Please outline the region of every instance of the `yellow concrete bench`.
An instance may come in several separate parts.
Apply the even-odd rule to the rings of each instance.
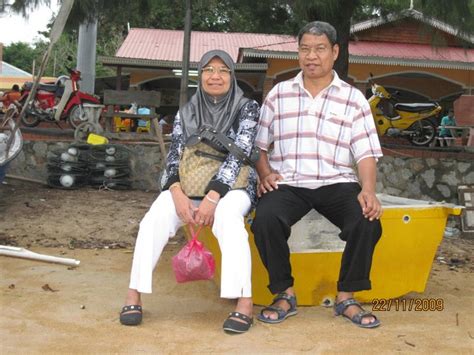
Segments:
[[[379,197],[385,210],[381,219],[383,234],[375,249],[371,273],[372,290],[356,292],[356,298],[363,302],[369,302],[375,299],[387,299],[400,297],[410,292],[424,292],[436,251],[443,237],[448,215],[460,215],[463,207],[455,205],[402,198],[381,194]],[[319,236],[311,234],[324,222],[320,219],[304,218],[293,226],[290,241],[292,271],[295,282],[294,286],[297,296],[299,305],[331,305],[334,301],[344,242],[339,241],[337,228],[328,234],[326,226],[321,229],[326,232]],[[268,282],[267,272],[262,263],[255,245],[253,235],[248,224],[247,229],[249,233],[252,257],[252,291],[255,304],[266,305],[270,303],[273,297],[267,288]],[[201,234],[200,238],[213,254],[216,260],[216,283],[220,285],[220,270],[221,256],[218,244],[210,229],[206,228]],[[299,238],[303,237],[303,243],[293,242],[293,248],[291,242],[294,237]],[[305,242],[309,242],[309,249],[304,249]]]

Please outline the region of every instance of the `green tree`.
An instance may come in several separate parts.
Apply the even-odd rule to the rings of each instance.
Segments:
[[[77,35],[74,33],[63,33],[54,46],[51,53],[50,59],[47,64],[44,74],[46,76],[54,76],[67,75],[68,73],[66,67],[75,67],[76,54],[77,50]],[[48,42],[44,41],[38,41],[34,43],[37,54],[36,58],[37,62],[41,61],[44,52],[47,50]],[[45,34],[46,37],[49,34]]]
[[[298,1],[294,1],[295,10],[301,19],[305,19],[307,22],[312,21],[325,21],[331,23],[336,29],[338,33],[339,55],[335,63],[334,68],[342,78],[346,78],[348,71],[348,63],[349,57],[348,46],[349,42],[351,21],[352,15],[357,7],[361,5],[361,0],[312,0]]]
[[[410,7],[410,0],[259,0],[193,0],[192,30],[227,32],[245,32],[295,34],[304,23],[316,20],[327,21],[335,26],[339,34],[340,56],[334,66],[341,77],[347,77],[348,67],[348,48],[351,24],[367,19],[386,16],[392,13],[398,13]],[[67,24],[65,46],[70,41],[76,42],[78,25],[89,18],[98,17],[98,39],[97,50],[99,55],[113,55],[123,40],[128,24],[132,27],[149,28],[184,29],[184,0],[81,0],[75,2]],[[460,33],[472,33],[474,28],[472,16],[474,9],[474,0],[414,0],[414,8],[425,14],[439,19],[459,29]],[[16,12],[27,13],[31,8],[40,3],[49,3],[49,0],[6,0]],[[98,75],[108,71],[98,66],[97,71]],[[59,49],[61,53],[66,51]]]
[[[335,69],[342,78],[346,78],[348,71],[348,59],[349,57],[348,48],[350,37],[350,29],[353,17],[356,16],[359,20],[374,17],[386,16],[390,13],[400,13],[401,10],[410,8],[410,4],[409,0],[396,1],[394,0],[295,0],[291,2],[293,8],[300,19],[306,21],[322,20],[333,24],[338,32],[340,51],[339,57],[335,64]],[[415,2],[415,8],[428,15],[434,16],[443,20],[463,32],[467,33],[472,32],[472,15],[470,11],[473,0],[420,0]],[[433,38],[434,42],[437,38]]]
[[[23,42],[16,42],[4,47],[3,52],[3,60],[8,63],[17,67],[23,70],[31,73],[33,60],[36,56],[36,50],[27,43]]]

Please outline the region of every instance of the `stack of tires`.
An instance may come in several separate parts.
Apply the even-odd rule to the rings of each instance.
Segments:
[[[130,152],[121,145],[107,144],[92,146],[88,153],[87,161],[90,174],[89,183],[94,186],[101,188],[116,189],[131,189],[129,158]]]
[[[66,148],[53,151],[48,154],[48,161],[47,165],[48,175],[47,182],[49,186],[66,189],[76,189],[87,184],[88,183],[89,173],[88,165],[86,159],[89,146],[87,145],[75,145],[73,144]]]

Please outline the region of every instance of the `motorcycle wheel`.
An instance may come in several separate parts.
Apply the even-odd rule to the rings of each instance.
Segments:
[[[26,111],[22,118],[21,117],[21,122],[24,126],[29,127],[35,127],[40,124],[41,121],[42,120],[35,116],[34,116],[27,111]]]
[[[76,106],[72,107],[67,119],[71,127],[75,129],[81,124],[86,122],[87,120],[80,106],[81,105],[74,105]],[[86,101],[84,101],[83,104],[88,103],[92,104],[92,102]]]
[[[21,119],[22,124],[27,127],[34,127],[38,126],[41,121],[38,117],[35,116],[30,114],[29,111],[32,108],[28,108],[25,113]],[[20,104],[23,107],[25,105],[26,101],[26,99],[25,99],[21,101]]]
[[[88,122],[84,122],[79,125],[76,128],[74,133],[74,137],[76,141],[78,141],[83,142],[87,140],[89,134],[92,133],[100,134],[103,130],[101,126],[97,124],[95,124]]]
[[[40,119],[27,113],[25,113],[25,114],[21,119],[22,124],[27,127],[34,127],[38,126],[41,121]]]
[[[428,146],[432,142],[436,135],[436,128],[434,124],[428,119],[424,119],[416,122],[408,129],[414,133],[408,137],[410,143],[416,146]]]

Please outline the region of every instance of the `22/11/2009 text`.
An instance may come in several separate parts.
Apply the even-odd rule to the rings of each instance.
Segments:
[[[405,299],[382,299],[373,299],[371,303],[372,303],[372,311],[389,311],[393,310],[398,311],[444,311],[444,300],[441,298],[437,298]]]

